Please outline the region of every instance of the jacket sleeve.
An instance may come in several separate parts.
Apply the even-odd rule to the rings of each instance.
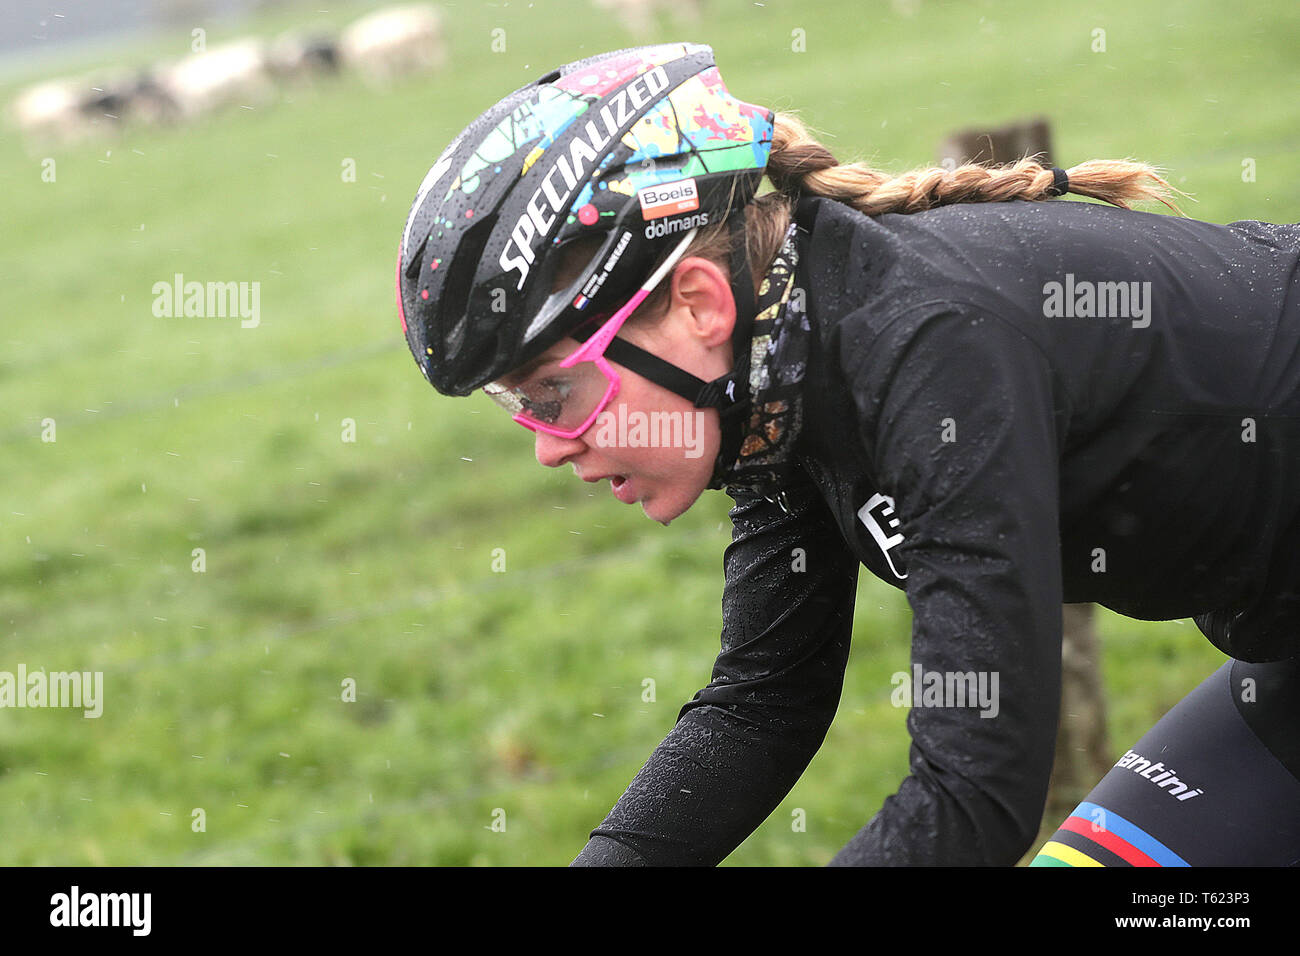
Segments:
[[[852,323],[841,331],[840,364],[852,391],[870,461],[881,489],[894,498],[904,540],[897,546],[913,616],[909,705],[910,773],[874,817],[836,856],[831,865],[1012,865],[1029,849],[1039,827],[1052,766],[1059,705],[1062,614],[1056,402],[1050,365],[1039,347],[1010,321],[972,307],[947,305],[893,319],[876,337],[855,336]],[[988,704],[962,698],[983,679]]]
[[[786,510],[760,496],[733,496],[733,539],[725,553],[722,644],[710,683],[681,708],[675,727],[659,745],[573,864],[577,865],[716,865],[747,837],[785,797],[820,746],[836,712],[849,648],[858,565],[835,528],[832,516],[809,479],[802,476],[786,489]]]

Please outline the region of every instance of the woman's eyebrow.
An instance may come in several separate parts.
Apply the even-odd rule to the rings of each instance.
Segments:
[[[544,354],[531,360],[512,372],[500,379],[500,383],[508,387],[513,387],[527,378],[537,369],[550,362],[556,361],[563,357],[562,353],[555,354]]]

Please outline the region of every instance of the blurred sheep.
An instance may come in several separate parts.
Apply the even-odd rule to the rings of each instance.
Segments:
[[[344,29],[339,42],[339,60],[344,67],[355,70],[366,80],[377,85],[385,85],[400,75],[431,70],[442,66],[445,60],[441,18],[433,6],[426,4],[414,4],[405,6],[386,8],[363,17]]]
[[[268,67],[278,80],[297,82],[313,79],[317,76],[337,73],[339,68],[339,55],[338,40],[323,33],[306,33],[293,31],[280,35],[268,48]]]
[[[29,142],[40,143],[62,143],[74,141],[86,135],[88,131],[81,108],[86,84],[77,79],[58,79],[37,84],[22,90],[9,106],[10,118]]]
[[[170,99],[176,117],[185,120],[193,119],[229,106],[256,106],[269,101],[275,93],[275,86],[269,66],[265,44],[259,39],[248,38],[213,48],[205,52],[192,54],[159,67],[155,72],[152,81],[159,100]]]

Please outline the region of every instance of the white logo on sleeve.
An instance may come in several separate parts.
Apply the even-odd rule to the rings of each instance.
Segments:
[[[891,555],[890,551],[905,539],[901,531],[901,524],[896,513],[893,498],[876,492],[858,511],[857,515],[879,546],[891,570],[898,579],[905,579],[908,574],[899,570]]]

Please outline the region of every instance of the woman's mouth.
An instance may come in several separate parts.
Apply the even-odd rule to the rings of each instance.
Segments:
[[[612,492],[619,501],[626,504],[631,504],[635,502],[636,498],[631,486],[631,479],[626,476],[620,475],[613,475],[610,478]]]

